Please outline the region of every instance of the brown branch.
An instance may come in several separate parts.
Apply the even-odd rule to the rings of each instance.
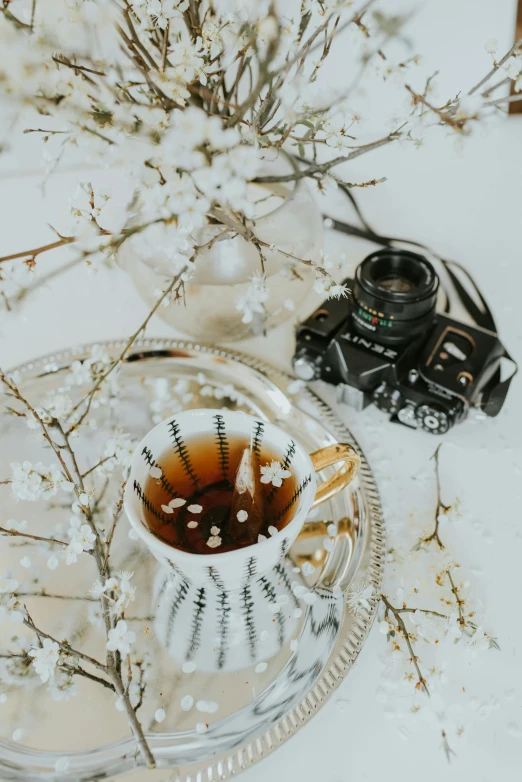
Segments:
[[[94,465],[81,475],[82,479],[86,477],[101,466],[102,465],[111,459],[114,458],[114,455],[110,456],[107,456],[100,460]]]
[[[441,550],[445,548],[439,536],[439,517],[441,511],[445,512],[449,510],[450,506],[444,505],[441,500],[441,491],[439,467],[439,453],[442,446],[441,442],[437,447],[432,457],[435,462],[436,490],[437,492],[435,513],[434,518],[435,524],[433,532],[427,537],[421,540],[421,543],[430,544],[434,539]]]
[[[185,267],[179,274],[175,276],[159,298],[154,306],[140,326],[129,339],[123,349],[118,356],[104,373],[97,379],[88,395],[81,400],[77,404],[73,409],[72,413],[76,412],[83,404],[87,404],[84,411],[77,422],[71,425],[66,435],[68,435],[81,424],[90,411],[93,399],[95,394],[102,384],[114,370],[118,366],[122,363],[130,349],[138,337],[146,328],[149,322],[167,296],[172,292],[177,285],[182,286],[181,276],[185,270]]]
[[[61,540],[43,537],[26,533],[23,533],[13,529],[9,529],[0,527],[0,532],[7,536],[13,536],[27,538],[40,542],[45,542],[47,543],[60,545],[66,547],[68,547],[69,544]]]
[[[125,489],[127,481],[124,481],[121,488],[121,493],[117,503],[116,504],[113,515],[113,519],[111,529],[108,537],[106,543],[105,568],[107,568],[108,561],[110,554],[110,550],[119,517],[120,517],[123,506],[124,496]]]
[[[114,692],[116,691],[114,685],[110,682],[87,671],[79,666],[70,666],[66,664],[63,664],[58,667],[64,670],[73,675],[79,675],[90,680],[95,682]]]
[[[468,93],[470,96],[486,83],[511,56],[516,51],[522,47],[522,37],[515,42],[511,48],[498,63],[495,63],[494,66],[485,77],[476,84]]]
[[[75,656],[87,662],[105,673],[108,673],[108,667],[94,658],[87,655],[73,648],[66,642],[59,641],[51,635],[37,628],[25,606],[26,616],[23,621],[23,624],[36,633],[39,638],[46,638],[58,644],[59,648],[68,655]]]
[[[416,670],[418,681],[417,687],[424,689],[424,690],[428,696],[429,692],[426,681],[422,675],[409,635],[408,631],[398,609],[394,608],[385,595],[381,594],[380,596],[385,606],[385,614],[392,613],[404,637],[410,653],[412,661]]]
[[[425,96],[414,91],[409,85],[405,85],[406,90],[411,94],[414,106],[421,104],[437,115],[443,124],[449,125],[455,129],[460,131],[463,130],[466,124],[470,118],[455,119],[450,113],[446,107],[438,108],[429,103]]]
[[[64,131],[60,130],[55,130],[36,128],[27,128],[23,130],[23,134],[27,134],[36,132],[43,133],[49,135],[56,135],[63,134],[68,135],[72,132],[68,130]]]
[[[0,263],[24,257],[28,257],[33,259],[38,255],[49,250],[68,244],[75,241],[77,237],[62,237],[55,242],[26,251],[20,252],[5,256],[0,257]]]
[[[164,33],[163,41],[162,54],[161,71],[165,71],[167,60],[169,37],[170,20],[168,20]]]
[[[433,615],[444,619],[448,619],[448,616],[444,614],[432,610],[406,607],[400,609],[396,609],[398,613],[415,613],[418,611],[425,614],[429,615]]]
[[[522,94],[515,94],[513,95],[506,96],[489,101],[485,102],[483,106],[497,106],[503,103],[510,103],[517,102],[522,100]]]
[[[459,623],[463,629],[466,625],[466,621],[463,613],[462,606],[465,603],[461,599],[452,577],[450,569],[448,568],[447,573],[451,588],[451,592],[452,592],[455,598],[459,616]]]
[[[142,54],[144,58],[148,61],[149,66],[158,72],[159,68],[152,56],[142,42],[138,36],[131,19],[129,10],[124,10],[123,15],[127,23],[132,41]]]
[[[63,65],[72,69],[76,71],[90,73],[96,75],[103,76],[107,75],[102,71],[97,70],[89,68],[85,66],[81,66],[64,59],[62,59],[56,56],[52,56],[52,60],[58,64]]]
[[[149,769],[154,769],[156,765],[154,757],[149,747],[142,728],[135,711],[126,692],[120,675],[116,669],[115,663],[111,662],[110,669],[115,687],[116,693],[121,697],[129,723],[133,732],[139,748],[148,765]]]
[[[18,400],[23,403],[39,424],[45,439],[48,443],[58,459],[62,468],[64,474],[68,481],[74,485],[76,484],[72,477],[69,469],[63,458],[60,447],[54,442],[49,433],[46,425],[40,416],[34,408],[21,394],[17,386],[10,382],[7,378],[4,372],[0,369],[0,381],[4,383]]]
[[[255,85],[243,102],[239,106],[232,116],[225,122],[225,127],[233,127],[239,123],[249,109],[253,108],[263,89],[273,76],[270,73],[270,65],[278,49],[280,37],[280,28],[278,24],[278,33],[276,37],[269,42],[265,58],[259,64],[259,71],[257,81]]]
[[[511,83],[511,79],[509,77],[505,77],[498,82],[493,85],[482,92],[481,95],[482,97],[486,98],[490,95],[500,87]]]
[[[256,183],[279,182],[286,182],[295,181],[317,174],[324,173],[334,166],[344,163],[370,151],[392,142],[400,138],[401,134],[401,127],[387,136],[374,142],[354,148],[348,155],[340,156],[320,164],[312,164],[308,168],[286,175],[271,175],[256,177],[252,181]]]
[[[65,595],[53,593],[48,593],[43,589],[40,591],[32,591],[16,592],[16,597],[35,597],[71,601],[77,601],[98,602],[99,599],[88,596],[83,596]]]

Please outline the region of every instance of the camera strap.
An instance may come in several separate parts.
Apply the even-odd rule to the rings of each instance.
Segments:
[[[441,263],[450,280],[457,298],[466,311],[478,326],[496,334],[497,330],[492,312],[477,285],[468,271],[460,264],[454,261],[445,259],[425,245],[416,241],[378,234],[367,221],[350,189],[340,182],[339,187],[350,200],[363,228],[324,215],[330,227],[343,233],[370,241],[385,247],[392,247],[399,243],[414,246],[435,256]],[[513,368],[511,374],[502,381],[500,365],[483,389],[480,407],[488,416],[493,417],[499,413],[505,401],[511,382],[518,370],[517,362],[512,358],[503,345],[502,357],[511,362]],[[451,298],[447,289],[444,289],[445,299],[444,312],[448,314],[451,310]],[[471,287],[477,300],[472,297],[459,278],[458,273],[464,275]]]

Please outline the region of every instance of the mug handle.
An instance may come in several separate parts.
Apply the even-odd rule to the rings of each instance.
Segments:
[[[318,486],[312,508],[328,500],[345,488],[358,474],[360,466],[360,459],[353,447],[347,444],[337,443],[320,449],[310,454],[313,467],[316,472],[340,462],[344,462],[342,466],[329,478]]]

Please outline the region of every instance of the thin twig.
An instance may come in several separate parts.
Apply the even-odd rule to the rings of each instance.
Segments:
[[[55,599],[59,600],[74,601],[99,602],[98,599],[88,596],[62,595],[64,594],[48,593],[44,588],[40,591],[18,591],[15,593],[16,597],[33,597]]]
[[[451,590],[455,598],[458,611],[459,619],[459,623],[462,627],[466,627],[466,621],[463,614],[462,605],[465,603],[461,599],[452,577],[450,569],[445,572],[447,572],[449,583],[450,581]]]
[[[385,613],[391,612],[394,616],[397,623],[405,639],[413,663],[417,673],[418,681],[417,687],[423,689],[429,696],[429,691],[425,679],[422,675],[409,635],[408,631],[402,618],[399,611],[394,607],[391,604],[385,595],[381,594],[380,597],[384,604],[386,609]]]
[[[516,51],[522,47],[522,37],[515,42],[511,48],[498,63],[495,63],[494,66],[485,77],[478,82],[468,93],[470,96],[486,83],[511,56]]]
[[[280,176],[276,175],[259,176],[252,180],[255,183],[280,182],[286,182],[295,181],[317,174],[324,173],[333,167],[351,160],[372,150],[390,143],[400,138],[401,134],[401,127],[387,136],[374,142],[354,148],[348,155],[339,156],[329,161],[319,164],[312,164],[308,168],[289,174]]]
[[[1,263],[19,258],[26,257],[33,259],[41,253],[57,248],[75,241],[77,237],[63,237],[55,242],[25,251],[20,252],[1,257],[0,258],[0,263]]]
[[[405,87],[412,97],[414,106],[421,104],[437,115],[443,124],[449,125],[458,131],[462,131],[469,119],[472,119],[472,117],[457,119],[451,115],[447,106],[439,108],[434,106],[427,100],[425,96],[414,91],[411,86],[406,84]]]
[[[433,615],[444,619],[448,619],[448,616],[444,614],[431,610],[408,607],[404,607],[400,609],[395,609],[399,613],[416,613],[417,611],[428,615]]]
[[[115,692],[115,688],[112,683],[87,671],[79,666],[70,666],[66,664],[63,664],[59,667],[72,675],[79,675],[90,680],[95,682],[114,692]]]
[[[504,96],[484,103],[484,106],[497,106],[503,103],[510,103],[517,102],[522,100],[522,94],[516,94],[514,95]]]
[[[120,517],[123,506],[124,496],[125,489],[127,481],[124,481],[121,488],[120,496],[117,503],[114,509],[113,518],[111,529],[108,537],[106,542],[106,546],[105,567],[107,567],[108,561],[110,554],[110,550],[119,517]]]
[[[26,607],[24,605],[26,616],[23,621],[23,624],[36,633],[39,638],[46,638],[58,644],[59,648],[68,655],[75,656],[92,665],[107,674],[108,670],[108,667],[96,659],[73,648],[66,642],[59,641],[53,636],[37,628],[29,614]]]
[[[138,337],[146,328],[149,322],[167,296],[172,292],[177,285],[181,285],[181,278],[183,273],[186,269],[184,268],[179,274],[175,276],[162,294],[157,300],[154,306],[140,326],[128,340],[125,346],[118,356],[109,367],[95,382],[91,390],[73,409],[72,413],[76,412],[81,406],[85,404],[85,409],[79,419],[71,426],[67,432],[68,435],[81,424],[89,412],[91,407],[94,396],[100,387],[114,370],[118,366],[122,363],[130,349]]]
[[[111,459],[115,457],[112,455],[103,458],[85,472],[82,475],[82,479],[86,477],[101,466],[102,465]]]
[[[439,467],[439,453],[442,446],[441,442],[437,447],[432,457],[435,462],[436,490],[437,494],[436,499],[436,505],[434,517],[435,526],[433,532],[427,537],[420,542],[428,544],[434,539],[441,550],[445,548],[439,536],[439,517],[441,512],[447,512],[450,507],[443,504],[441,500],[441,491]]]
[[[161,70],[164,71],[166,66],[168,49],[169,38],[170,20],[168,20],[164,31],[163,44],[162,55]]]
[[[72,69],[76,71],[84,72],[96,75],[103,76],[107,75],[102,71],[97,70],[89,68],[85,66],[81,66],[56,56],[52,56],[52,60],[58,64],[63,65]]]
[[[45,542],[47,543],[60,545],[66,547],[68,547],[69,544],[63,541],[57,539],[42,537],[35,535],[30,534],[17,531],[17,530],[0,527],[0,532],[7,536],[13,536],[27,538],[40,542]]]

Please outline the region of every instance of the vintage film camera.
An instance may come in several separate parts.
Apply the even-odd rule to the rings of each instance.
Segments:
[[[432,264],[422,255],[401,249],[387,248],[370,254],[356,269],[355,278],[343,281],[351,291],[349,299],[329,299],[297,328],[296,350],[293,362],[295,374],[305,380],[321,379],[338,387],[339,399],[361,410],[371,402],[390,415],[391,420],[438,435],[447,432],[454,424],[463,420],[472,406],[479,407],[489,416],[496,415],[502,406],[510,380],[500,380],[500,362],[503,357],[510,358],[494,332],[477,326],[469,326],[435,311],[440,281]]]

